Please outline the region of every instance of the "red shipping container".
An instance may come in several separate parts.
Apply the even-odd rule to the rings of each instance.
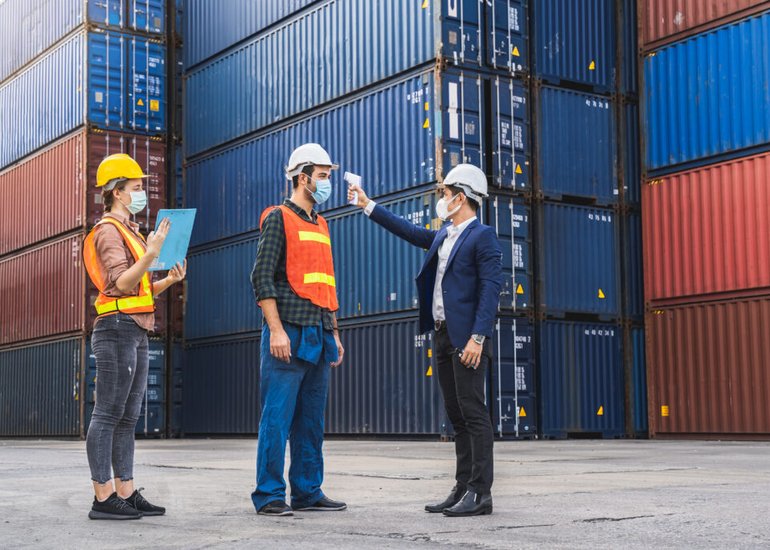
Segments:
[[[166,205],[166,146],[157,138],[112,132],[81,130],[62,139],[36,155],[4,170],[0,175],[0,255],[91,225],[97,222],[103,213],[101,194],[95,187],[97,166],[105,156],[119,152],[130,153],[151,177],[146,183],[149,202],[148,209],[138,214],[135,219],[145,233],[154,228],[155,213]]]
[[[766,153],[696,169],[649,182],[642,188],[642,219],[646,302],[653,306],[680,301],[682,297],[692,297],[753,289],[770,288],[770,154]]]
[[[756,298],[673,307],[648,313],[646,322],[648,393],[650,432],[651,437],[687,437],[770,438],[770,339],[768,335],[770,324],[770,295]]]
[[[82,259],[83,233],[78,233],[0,260],[0,345],[4,345],[65,334],[91,330],[96,315],[93,305],[97,292],[87,278]],[[162,295],[157,299],[155,333],[165,335],[167,324],[167,297]]]
[[[645,50],[656,49],[664,45],[747,16],[770,8],[770,1],[764,0],[640,0],[638,4],[640,12],[639,17],[641,24],[641,42]]]

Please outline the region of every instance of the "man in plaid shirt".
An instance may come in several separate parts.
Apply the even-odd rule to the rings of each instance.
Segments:
[[[327,200],[331,192],[330,174],[337,167],[319,144],[306,144],[297,148],[290,157],[285,176],[294,183],[292,195],[281,206],[267,208],[262,216],[260,242],[251,278],[256,299],[264,314],[261,344],[261,399],[262,405],[257,452],[257,486],[252,495],[253,503],[259,515],[290,516],[295,511],[340,511],[346,509],[346,503],[331,500],[322,493],[324,416],[330,368],[342,364],[344,349],[339,338],[335,312],[338,308],[330,239],[326,221],[314,211],[314,206]],[[286,484],[283,477],[287,437],[290,445],[291,461],[289,473],[291,492],[291,508],[286,503]]]

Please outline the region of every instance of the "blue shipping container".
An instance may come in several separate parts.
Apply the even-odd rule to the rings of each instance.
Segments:
[[[616,325],[573,322],[547,321],[540,324],[539,341],[539,362],[541,410],[541,430],[545,437],[564,438],[572,434],[597,435],[604,437],[615,437],[623,435],[625,416],[624,407],[625,397],[620,329]]]
[[[484,78],[458,71],[439,72],[430,70],[392,82],[335,106],[188,164],[185,169],[186,207],[198,208],[198,219],[191,238],[194,245],[258,229],[259,217],[264,208],[281,202],[290,193],[291,185],[285,178],[284,167],[292,150],[304,142],[322,143],[342,169],[362,175],[364,188],[371,197],[379,197],[419,187],[442,178],[450,168],[463,161],[482,166],[489,148],[484,110],[484,88],[489,85],[493,97],[492,118],[493,183],[507,189],[522,189],[528,187],[527,99],[521,84],[507,77]],[[324,208],[333,209],[346,204],[347,187],[338,173],[332,177],[334,192]]]
[[[558,83],[564,81],[590,85],[597,91],[610,91],[615,89],[616,61],[616,25],[615,0],[542,0],[532,3],[534,64],[536,75],[548,81]]]
[[[487,400],[491,408],[495,431],[498,436],[528,437],[537,435],[537,402],[535,384],[535,356],[533,328],[529,320],[518,318],[500,317],[497,321],[493,342],[493,363],[490,368],[491,398]]]
[[[332,371],[325,422],[326,433],[341,434],[440,434],[445,417],[437,375],[432,364],[432,333],[420,336],[417,317],[409,316],[382,320],[376,323],[361,325],[341,325],[341,339],[346,350],[344,363]]]
[[[626,318],[641,321],[644,317],[644,303],[642,238],[641,213],[632,210],[624,217],[625,233],[623,258],[624,266],[625,309],[622,315]]]
[[[80,388],[82,357],[82,338],[71,338],[65,340],[31,345],[24,347],[0,350],[0,436],[80,436]]]
[[[17,76],[0,86],[0,126],[15,129],[0,142],[0,167],[5,167],[85,123],[108,130],[127,131],[154,134],[165,132],[166,99],[165,94],[165,46],[152,40],[120,33],[95,31],[73,35]]]
[[[622,153],[623,157],[624,182],[625,200],[627,204],[639,205],[641,201],[641,149],[639,123],[639,107],[637,103],[629,102],[622,105],[621,110],[624,145]]]
[[[0,60],[0,83],[22,68],[82,24],[114,27],[118,29],[133,30],[162,34],[164,29],[165,11],[165,0],[78,0],[4,0],[0,5],[0,51],[4,52]]]
[[[188,257],[188,268],[186,309],[184,321],[185,338],[189,340],[260,331],[262,322],[261,311],[257,306],[250,278],[257,251],[258,235],[254,234],[236,243],[216,244],[209,249],[192,251]]]
[[[620,8],[622,11],[621,46],[622,50],[620,90],[622,94],[631,95],[637,95],[639,91],[638,73],[639,57],[637,4],[637,0],[624,0]]]
[[[632,357],[632,386],[631,390],[633,415],[632,424],[633,429],[636,434],[643,434],[648,432],[647,378],[646,374],[645,333],[643,328],[631,328],[631,335]]]
[[[323,2],[190,72],[185,87],[186,100],[185,149],[187,157],[192,157],[300,113],[307,111],[414,68],[434,63],[437,54],[459,64],[467,61],[476,65],[481,57],[479,25],[483,3],[473,0],[447,0],[421,3],[410,0],[394,0],[390,2],[372,2],[368,0],[336,0]],[[383,25],[383,21],[399,21],[401,24]]]
[[[565,196],[588,197],[600,204],[610,204],[618,201],[617,154],[617,129],[615,105],[605,97],[557,88],[544,86],[539,88],[539,120],[535,127],[535,134],[539,147],[539,157],[538,161],[540,190],[546,197],[560,199]]]
[[[180,417],[182,434],[257,434],[260,413],[259,367],[260,363],[260,339],[256,335],[246,339],[234,340],[222,340],[186,346],[180,360],[182,379]]]
[[[770,140],[770,60],[764,53],[770,50],[770,11],[760,15],[715,29],[663,48],[647,56],[644,60],[646,168],[654,176],[716,161],[729,154],[744,150],[741,154],[766,149]]]
[[[541,259],[541,307],[547,314],[559,316],[568,313],[587,313],[610,319],[618,318],[620,313],[618,219],[613,210],[544,202],[541,233],[542,241],[536,245]]]

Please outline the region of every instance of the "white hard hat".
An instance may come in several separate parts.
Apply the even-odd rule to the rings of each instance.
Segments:
[[[340,167],[336,164],[332,163],[330,156],[321,145],[314,143],[307,143],[298,147],[292,152],[286,170],[286,178],[290,180],[301,172],[302,168],[307,165],[330,166],[334,171]]]
[[[448,173],[443,182],[442,186],[452,186],[461,188],[466,195],[480,204],[483,198],[488,196],[488,189],[487,178],[483,171],[474,165],[468,164],[459,164]]]

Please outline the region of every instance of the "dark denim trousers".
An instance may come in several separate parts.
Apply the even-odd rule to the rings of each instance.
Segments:
[[[99,319],[93,331],[91,342],[97,369],[95,406],[87,436],[87,452],[92,480],[98,483],[105,483],[113,477],[126,481],[133,479],[134,445],[134,433],[146,389],[149,365],[147,331],[138,326],[128,315],[119,313]]]

